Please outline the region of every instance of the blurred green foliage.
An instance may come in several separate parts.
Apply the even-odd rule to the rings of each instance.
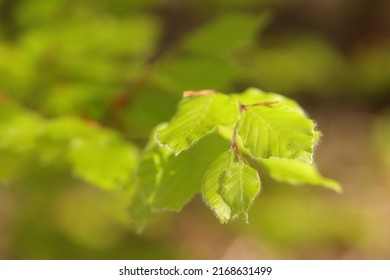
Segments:
[[[221,228],[208,213],[191,204],[181,218],[168,214],[157,217],[143,236],[134,235],[131,220],[125,213],[135,182],[131,172],[154,126],[171,118],[183,90],[215,89],[228,92],[237,92],[251,86],[282,93],[308,103],[331,103],[329,114],[344,104],[363,104],[364,110],[387,108],[390,85],[390,58],[387,21],[383,19],[375,34],[363,33],[354,41],[347,35],[363,32],[353,23],[366,22],[366,18],[348,22],[357,8],[364,10],[363,1],[357,1],[346,9],[343,1],[325,9],[311,10],[305,1],[265,0],[225,1],[219,0],[203,1],[154,0],[134,1],[0,0],[0,258],[135,258],[217,258],[225,256],[233,258],[226,248],[234,249],[235,235],[255,242],[260,257],[293,258],[339,258],[345,255],[354,258],[382,258],[390,255],[390,249],[379,242],[385,238],[388,228],[377,230],[383,223],[384,211],[374,207],[376,198],[386,197],[388,188],[370,168],[361,173],[347,168],[366,166],[347,154],[330,170],[343,169],[347,187],[344,198],[327,197],[319,190],[313,194],[296,189],[290,192],[277,184],[264,193],[264,197],[252,210],[254,219],[248,228],[239,224]],[[373,145],[377,172],[385,173],[388,163],[388,118],[386,112],[374,120],[368,117],[364,120],[379,123],[358,136],[367,135],[369,145]],[[379,192],[360,207],[360,196],[369,196],[348,174],[366,174],[359,184],[372,187]],[[319,10],[323,11],[326,22],[310,17]],[[325,154],[340,155],[341,148],[330,147]],[[204,243],[196,239],[201,236],[208,247],[217,246],[214,251],[202,250]],[[348,188],[348,181],[356,184],[356,192]],[[324,124],[337,127],[337,122],[330,120]],[[315,106],[307,109],[316,117]],[[193,227],[201,216],[196,232]],[[332,163],[319,161],[332,168]],[[337,28],[327,28],[332,22]],[[363,213],[361,207],[372,210]],[[357,126],[366,124],[350,121]],[[344,14],[340,20],[334,15]],[[354,130],[347,126],[352,136]],[[350,153],[365,153],[361,150]]]

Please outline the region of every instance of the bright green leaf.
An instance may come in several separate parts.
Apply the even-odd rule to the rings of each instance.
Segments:
[[[241,161],[242,162],[237,162],[230,166],[226,174],[226,180],[223,184],[223,187],[220,193],[227,205],[229,205],[231,210],[231,217],[243,217],[248,223],[248,210],[256,196],[259,193],[261,185],[259,176],[256,170],[251,167],[245,163]]]
[[[313,122],[309,119],[287,106],[277,104],[272,106],[249,106],[242,114],[239,127],[239,134],[246,148],[250,150],[251,154],[256,158],[266,158],[275,157],[291,159],[299,159],[311,163],[313,154],[313,148],[315,141],[315,127]]]
[[[221,223],[224,223],[230,220],[231,216],[231,211],[230,207],[226,204],[219,192],[222,186],[223,181],[226,179],[226,172],[234,162],[234,155],[232,151],[227,151],[214,160],[208,168],[206,173],[204,176],[202,186],[202,192],[204,200],[211,209],[215,214]]]
[[[225,150],[226,150],[229,144],[218,136],[216,135],[211,135],[198,143],[191,149],[177,156],[170,154],[165,160],[161,176],[159,179],[159,184],[152,203],[155,209],[170,209],[178,211],[186,204],[195,193],[200,191],[202,178],[212,160]]]
[[[81,138],[73,140],[71,147],[70,159],[75,173],[87,181],[104,189],[109,190],[120,187],[124,187],[132,178],[137,162],[137,152],[135,147],[121,139],[114,134],[104,131],[96,131],[94,137],[90,138]]]
[[[222,125],[233,126],[238,118],[238,106],[236,101],[234,98],[221,94],[210,94],[210,95],[191,97],[187,97],[183,99],[179,106],[178,111],[166,128],[159,130],[156,135],[159,144],[174,152],[177,155],[188,148],[215,129],[217,125]]]
[[[169,152],[158,147],[154,138],[151,138],[141,157],[138,167],[137,174],[137,187],[134,195],[130,203],[129,210],[130,215],[137,231],[142,232],[152,216],[154,211],[153,211],[151,203],[163,173],[163,169],[162,168],[164,159],[169,156]],[[167,125],[163,124],[158,126],[156,130]]]
[[[132,200],[129,207],[129,213],[131,217],[136,229],[139,233],[142,232],[148,223],[153,214],[152,208],[151,207],[147,200],[144,196],[140,191],[137,191],[132,199]]]
[[[129,210],[130,215],[137,231],[142,232],[153,215],[152,203],[155,196],[156,190],[160,184],[161,178],[163,174],[163,167],[166,157],[169,157],[169,151],[159,148],[154,138],[151,138],[141,157],[137,172],[137,178],[138,178],[136,191],[130,203]],[[166,124],[161,124],[153,131],[152,135],[160,128],[166,127]]]
[[[248,210],[250,206],[260,189],[261,183],[257,171],[242,161],[238,161],[234,151],[228,151],[219,156],[209,167],[203,179],[202,190],[203,196],[205,201],[211,209],[216,215],[220,222],[224,223],[233,218],[242,217],[248,222]]]
[[[138,174],[139,179],[137,193],[131,204],[130,210],[135,209],[137,214],[130,213],[138,229],[142,230],[146,222],[151,216],[150,211],[168,210],[179,211],[187,204],[193,195],[201,190],[202,178],[211,162],[215,158],[229,147],[229,143],[217,135],[213,134],[206,137],[200,141],[189,150],[182,153],[176,156],[167,150],[156,145],[152,139],[142,157],[139,167]]]
[[[275,158],[268,159],[263,159],[259,162],[267,169],[271,177],[278,181],[282,182],[286,182],[294,185],[301,184],[318,185],[335,190],[337,193],[342,191],[341,187],[338,182],[327,178],[322,177],[315,166],[299,160],[294,160]]]

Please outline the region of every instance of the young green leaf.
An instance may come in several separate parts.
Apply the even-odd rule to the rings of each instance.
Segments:
[[[313,155],[313,148],[315,141],[315,128],[314,123],[303,115],[291,109],[287,106],[281,105],[275,105],[271,106],[248,106],[242,114],[238,132],[246,148],[248,148],[253,156],[258,159],[265,158],[276,157],[290,159],[299,159],[311,163]]]
[[[234,98],[221,94],[216,93],[202,96],[190,97],[184,98],[180,104],[177,112],[166,128],[157,131],[156,136],[158,144],[163,146],[172,151],[177,155],[188,148],[215,129],[217,125],[224,125],[233,126],[238,118],[238,108],[236,100]]]
[[[119,187],[124,187],[132,178],[132,174],[135,169],[137,161],[137,150],[130,144],[110,134],[110,133],[101,132],[96,134],[95,138],[81,138],[74,141],[71,147],[70,160],[73,167],[73,172],[85,180],[106,190],[112,190]]]
[[[208,168],[203,179],[202,186],[202,192],[205,203],[207,204],[216,215],[220,222],[224,223],[230,220],[231,216],[231,209],[225,202],[220,194],[220,189],[222,188],[222,184],[226,178],[226,173],[234,162],[234,155],[232,151],[227,151],[215,159]]]
[[[251,167],[242,161],[233,164],[227,171],[226,176],[226,180],[223,184],[223,187],[220,193],[224,200],[229,206],[231,210],[231,218],[239,217],[243,217],[248,224],[248,211],[250,206],[258,193],[259,193],[261,185],[259,176],[256,170]]]
[[[140,191],[136,191],[136,192],[132,200],[128,209],[133,222],[138,233],[141,233],[144,229],[153,215],[153,212],[151,207],[147,200],[144,196]]]
[[[216,135],[210,135],[195,145],[192,149],[182,153],[181,155],[175,157],[174,155],[170,154],[165,161],[163,167],[163,172],[152,204],[155,209],[170,209],[178,211],[186,204],[195,193],[200,191],[202,178],[212,160],[225,150],[228,146],[228,143]]]
[[[340,192],[342,191],[341,187],[338,182],[334,181],[334,180],[322,177],[315,166],[299,160],[284,159],[276,158],[272,158],[268,159],[262,159],[260,162],[268,171],[271,177],[278,181],[282,182],[286,182],[295,185],[300,184],[319,185]]]
[[[205,201],[215,214],[221,223],[224,223],[233,218],[242,217],[248,222],[248,210],[251,204],[258,193],[261,185],[257,171],[242,161],[238,161],[234,151],[228,151],[219,156],[209,167],[203,179],[202,190],[203,196]]]
[[[138,166],[137,178],[138,178],[136,190],[129,207],[129,213],[138,232],[142,232],[145,227],[153,215],[152,202],[153,201],[157,186],[160,184],[160,180],[163,173],[162,165],[165,159],[169,154],[168,151],[160,149],[156,144],[153,137],[145,149]]]
[[[180,211],[183,207],[191,198],[196,193],[200,191],[203,176],[213,159],[226,150],[229,145],[227,141],[215,134],[211,134],[200,141],[189,150],[181,153],[180,155],[176,156],[164,148],[157,146],[153,139],[148,146],[140,162],[138,173],[139,181],[136,195],[131,204],[130,210],[135,209],[138,215],[131,215],[137,227],[141,230],[144,221],[150,217],[149,211],[169,210]],[[144,200],[138,198],[143,196]]]

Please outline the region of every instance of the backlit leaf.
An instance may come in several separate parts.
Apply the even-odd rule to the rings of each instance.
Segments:
[[[231,210],[229,206],[225,202],[219,192],[222,187],[222,183],[226,180],[226,172],[234,162],[234,154],[230,151],[224,153],[214,160],[208,168],[203,180],[202,185],[202,192],[205,203],[208,205],[215,214],[221,223],[224,223],[230,220],[231,214]]]
[[[243,217],[248,223],[248,210],[256,196],[259,193],[261,185],[259,176],[256,170],[251,167],[245,163],[241,161],[233,164],[227,171],[226,175],[226,179],[224,183],[223,182],[223,187],[220,193],[224,200],[229,206],[231,210],[231,218],[239,217]]]
[[[201,188],[203,176],[211,162],[215,158],[229,147],[229,143],[225,140],[215,134],[211,134],[200,141],[187,151],[183,152],[177,156],[153,142],[149,143],[148,147],[143,155],[139,166],[138,175],[139,179],[136,197],[131,203],[131,215],[139,231],[142,230],[146,221],[152,216],[150,211],[167,210],[180,211],[189,201],[195,193],[199,192]],[[136,211],[134,215],[132,208]],[[139,210],[144,209],[144,212]]]
[[[137,161],[137,152],[134,146],[126,142],[114,134],[109,133],[104,130],[95,134],[94,138],[80,138],[74,140],[71,147],[70,160],[73,166],[73,171],[79,176],[89,182],[107,190],[124,187],[132,179]]]
[[[315,127],[313,122],[309,119],[287,106],[277,104],[272,106],[254,106],[248,107],[242,114],[239,127],[239,134],[246,148],[250,150],[251,154],[256,158],[266,158],[275,157],[291,159],[299,159],[311,163],[312,161],[313,147],[315,143]]]
[[[224,223],[233,218],[242,217],[248,222],[248,210],[251,204],[258,193],[261,185],[257,171],[252,168],[243,161],[238,161],[234,151],[228,151],[219,156],[209,167],[204,177],[202,188],[203,197],[205,201],[215,214],[221,223]]]
[[[188,148],[215,129],[217,125],[228,125],[233,126],[238,118],[238,106],[236,100],[233,98],[219,93],[194,97],[185,97],[180,104],[177,112],[166,128],[157,131],[156,137],[159,144],[174,152],[177,155]]]
[[[342,191],[341,187],[338,182],[334,181],[334,180],[322,177],[318,171],[315,165],[311,165],[305,162],[299,160],[295,160],[275,158],[268,159],[263,159],[259,162],[267,169],[271,177],[276,180],[282,182],[286,182],[294,185],[301,184],[305,184],[323,186],[335,190],[337,193]]]
[[[147,200],[144,196],[140,191],[137,191],[132,199],[132,200],[129,207],[129,213],[131,217],[136,229],[139,233],[142,232],[148,223],[150,219],[153,215],[153,212],[151,207]]]

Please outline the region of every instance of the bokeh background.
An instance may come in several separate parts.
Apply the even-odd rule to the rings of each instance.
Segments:
[[[147,0],[137,1],[115,0],[0,0],[0,259],[339,259],[390,259],[390,0]],[[108,192],[80,178],[65,159],[61,142],[36,140],[36,122],[69,116],[91,126],[112,130],[141,150],[154,126],[171,118],[184,90],[216,89],[222,92],[240,92],[248,87],[258,87],[266,91],[279,93],[297,100],[317,123],[324,136],[317,150],[316,161],[322,173],[339,181],[345,190],[341,195],[316,187],[295,187],[276,183],[261,174],[264,189],[249,212],[250,225],[239,221],[221,226],[197,195],[181,213],[164,213],[157,215],[142,234],[136,234],[127,211],[131,191],[120,189]],[[67,122],[59,122],[53,131],[54,138],[67,132]]]

